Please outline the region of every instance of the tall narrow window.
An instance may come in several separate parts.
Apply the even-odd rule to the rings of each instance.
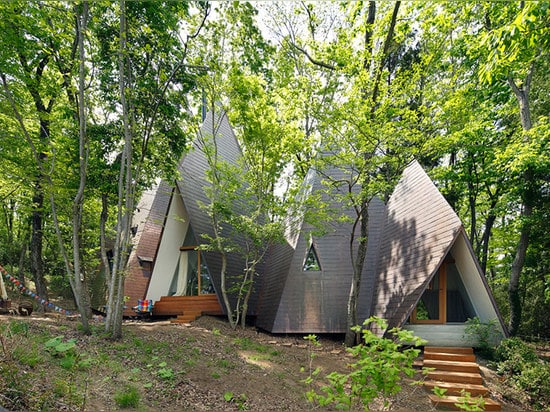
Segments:
[[[303,271],[320,271],[321,269],[316,249],[315,248],[313,242],[309,248],[309,249],[305,259],[303,267]]]
[[[193,232],[190,225],[187,234],[182,246],[180,248],[180,255],[173,279],[169,291],[169,295],[188,296],[195,296],[203,294],[211,294],[215,293],[209,272],[200,250],[198,250]]]

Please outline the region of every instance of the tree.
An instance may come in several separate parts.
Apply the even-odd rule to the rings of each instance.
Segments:
[[[210,185],[205,189],[209,202],[204,207],[211,220],[212,236],[203,236],[206,241],[202,248],[219,254],[222,262],[221,276],[221,291],[229,322],[234,329],[239,323],[244,327],[248,310],[248,302],[254,290],[258,267],[272,244],[282,241],[284,232],[284,219],[292,200],[291,196],[284,198],[277,196],[277,184],[289,159],[293,142],[292,126],[285,125],[278,116],[276,92],[270,85],[271,72],[267,69],[273,48],[265,42],[253,20],[256,10],[248,3],[222,4],[217,11],[225,20],[210,23],[208,29],[211,36],[202,39],[206,43],[201,61],[207,62],[208,71],[201,80],[202,88],[206,98],[211,104],[211,116],[205,120],[211,124],[212,135],[199,134],[198,147],[204,154],[208,163],[207,178]],[[219,139],[219,124],[225,116],[230,116],[242,149],[242,155],[235,165],[218,151]],[[227,272],[227,262],[231,255],[239,256],[243,263],[242,272],[231,278]],[[222,110],[223,102],[227,102],[227,111]]]
[[[489,234],[496,219],[497,203],[504,220],[517,219],[520,223],[519,238],[510,269],[509,283],[510,333],[517,334],[520,325],[522,307],[520,289],[520,280],[529,244],[533,213],[543,197],[545,157],[541,155],[541,145],[545,145],[545,136],[537,132],[530,132],[534,125],[532,113],[533,109],[530,94],[534,86],[533,79],[542,77],[536,73],[544,69],[548,50],[547,5],[539,3],[527,3],[519,2],[500,7],[487,2],[476,6],[462,6],[457,9],[448,8],[460,26],[456,30],[464,46],[461,52],[465,62],[479,61],[471,72],[479,78],[493,110],[493,127],[486,127],[482,138],[503,142],[496,146],[492,143],[488,154],[492,161],[481,165],[483,175],[482,181],[487,187],[486,193],[490,194],[489,213],[484,227],[482,263],[486,265]],[[544,131],[546,115],[537,120]],[[536,103],[544,105],[546,100],[542,98]],[[490,136],[496,133],[502,137],[495,139]],[[471,114],[479,118],[479,111]],[[472,234],[476,223],[472,220]],[[511,98],[516,100],[515,110]],[[471,29],[470,33],[466,29],[467,23]],[[471,123],[466,130],[472,131]],[[508,202],[505,210],[503,200]],[[538,87],[547,87],[543,82]],[[486,177],[492,177],[493,183]]]
[[[499,24],[487,13],[489,30],[485,42],[495,47],[489,55],[488,65],[486,73],[490,80],[493,75],[504,76],[517,101],[520,120],[523,131],[521,158],[513,160],[511,164],[513,170],[521,176],[524,186],[520,193],[522,205],[520,214],[522,222],[520,236],[510,274],[509,293],[510,313],[509,330],[512,335],[517,334],[520,326],[522,308],[519,285],[531,234],[532,216],[538,200],[541,196],[541,183],[547,176],[546,172],[548,164],[540,147],[541,139],[548,139],[546,126],[542,125],[543,134],[539,134],[540,128],[532,133],[533,123],[530,96],[535,71],[541,68],[539,61],[547,57],[550,49],[550,34],[547,4],[521,2],[515,14],[505,27],[492,28],[493,24]]]
[[[495,287],[503,283],[508,284],[508,304],[510,308],[510,331],[516,334],[520,325],[522,306],[529,303],[523,299],[521,290],[528,287],[527,279],[522,283],[520,274],[529,248],[529,234],[539,214],[533,212],[544,205],[545,168],[547,164],[541,150],[546,144],[545,130],[547,121],[548,85],[546,73],[548,44],[546,10],[546,5],[539,3],[507,3],[505,7],[488,2],[468,4],[427,7],[422,16],[427,41],[426,50],[432,53],[434,63],[427,84],[433,101],[432,110],[437,137],[433,140],[433,146],[440,150],[439,157],[449,159],[451,163],[444,175],[438,175],[446,184],[444,191],[455,208],[470,227],[470,234],[483,268]],[[509,245],[513,235],[518,238],[515,250]],[[541,128],[536,132],[529,131],[534,124]],[[537,100],[530,99],[531,92],[536,94]]]
[[[318,169],[334,168],[342,170],[336,180],[327,173],[326,178],[337,201],[352,208],[354,212],[349,244],[349,250],[353,271],[348,302],[346,345],[356,344],[357,333],[351,328],[358,324],[357,309],[361,278],[367,250],[368,239],[369,203],[375,197],[387,200],[403,168],[411,159],[418,137],[417,125],[420,121],[422,114],[419,97],[419,66],[415,54],[409,25],[405,23],[398,25],[400,2],[378,7],[376,2],[372,1],[367,4],[360,2],[347,5],[345,23],[336,32],[335,39],[324,43],[315,41],[313,35],[309,43],[297,38],[293,44],[311,64],[337,78],[336,89],[331,91],[333,97],[316,115],[319,120],[318,131],[321,137],[321,149],[325,154],[319,158]],[[312,35],[317,22],[314,6],[304,5]]]
[[[87,156],[84,151],[86,146],[84,89],[85,75],[84,37],[88,18],[87,3],[70,7],[59,6],[50,8],[39,3],[26,9],[20,22],[12,15],[6,21],[8,31],[7,46],[17,57],[17,63],[12,59],[7,60],[6,68],[10,71],[1,75],[5,95],[10,104],[14,116],[35,160],[38,174],[34,185],[31,248],[31,268],[38,294],[47,302],[47,290],[44,279],[44,268],[42,263],[44,227],[44,198],[49,194],[53,227],[57,235],[58,246],[64,261],[66,270],[81,317],[84,331],[89,331],[88,319],[91,315],[89,296],[81,263],[81,246],[80,237],[82,214],[82,205],[85,183]],[[57,129],[64,122],[55,119],[63,109],[72,114],[74,121],[81,124],[80,143],[80,184],[73,205],[73,233],[72,237],[73,261],[69,258],[61,226],[54,180],[55,157],[51,157],[51,170],[47,171],[49,153],[63,145]],[[34,131],[27,126],[8,80],[8,75],[15,85],[19,78],[34,105],[39,121],[38,141],[33,137]],[[80,59],[80,94],[77,99],[73,82],[74,67]],[[15,3],[3,9],[7,17],[9,12],[21,12],[22,5]],[[52,87],[43,83],[51,82],[57,75],[63,78],[62,84]],[[29,38],[39,39],[37,52],[33,50]],[[66,18],[75,17],[76,26],[72,26]],[[79,44],[79,59],[76,55],[75,44]],[[67,96],[67,102],[62,99],[63,90]],[[73,128],[71,124],[60,127]]]
[[[118,20],[105,19],[95,29],[101,44],[98,63],[102,70],[101,85],[105,98],[112,103],[111,110],[119,103],[122,113],[110,113],[114,118],[119,117],[123,136],[122,151],[119,155],[117,210],[115,244],[113,248],[113,270],[106,266],[108,289],[106,331],[115,339],[121,338],[124,297],[123,282],[131,241],[132,215],[141,190],[159,175],[174,176],[175,166],[187,144],[184,128],[186,115],[185,98],[194,85],[195,72],[190,72],[186,61],[190,44],[199,34],[209,13],[209,5],[198,2],[194,16],[189,13],[189,3],[173,3],[126,2],[121,0],[118,9]],[[110,76],[113,61],[117,62],[118,81]],[[188,34],[183,42],[179,36],[184,28]],[[117,33],[118,43],[113,42],[113,33]],[[102,255],[105,262],[106,251],[102,250]],[[166,157],[167,152],[172,153],[173,157]],[[106,213],[102,213],[102,223]]]

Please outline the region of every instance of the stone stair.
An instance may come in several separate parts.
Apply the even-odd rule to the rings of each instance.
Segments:
[[[489,390],[484,386],[479,366],[476,362],[474,353],[472,348],[452,347],[425,347],[423,355],[423,367],[433,369],[427,375],[427,379],[424,383],[425,389],[431,393],[428,395],[432,403],[438,408],[460,410],[455,404],[461,401],[463,391],[468,392],[474,398],[482,396],[485,402],[484,407],[486,411],[497,411],[501,410],[501,405],[497,402],[487,397]],[[432,393],[435,387],[447,390],[442,398]]]

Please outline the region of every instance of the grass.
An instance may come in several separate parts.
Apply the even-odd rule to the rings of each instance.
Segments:
[[[208,339],[213,348],[224,356],[205,354],[197,337],[185,336],[173,343],[138,334],[136,329],[125,330],[124,340],[112,342],[106,339],[101,325],[93,327],[91,336],[82,335],[76,323],[40,326],[25,320],[11,319],[0,324],[0,336],[5,352],[0,364],[0,404],[8,409],[23,410],[57,409],[80,410],[85,409],[90,397],[96,396],[93,389],[88,386],[92,380],[103,391],[106,398],[102,402],[120,408],[141,408],[146,398],[174,397],[171,391],[183,382],[188,371],[202,368],[211,379],[218,380],[232,375],[239,364],[239,356],[236,349],[250,351],[255,358],[262,359],[278,356],[278,352],[247,337],[229,339],[217,328]],[[42,375],[42,383],[38,384],[35,376]],[[149,398],[149,405],[156,402]]]
[[[146,412],[161,410],[236,410],[240,409],[261,410],[264,405],[276,405],[279,409],[299,411],[312,408],[305,398],[304,373],[300,372],[300,366],[307,364],[308,355],[306,350],[295,346],[274,346],[254,330],[236,331],[213,319],[205,319],[204,325],[217,327],[216,332],[206,333],[203,327],[185,328],[176,326],[124,324],[122,341],[107,340],[100,324],[93,328],[92,335],[84,335],[77,329],[77,322],[60,319],[24,319],[0,317],[0,405],[9,410],[63,410],[67,411],[135,409]],[[319,360],[328,372],[346,367],[348,360],[340,355],[330,355],[328,351],[319,353]],[[269,373],[248,360],[269,361]]]
[[[128,385],[123,389],[119,391],[115,394],[115,401],[117,405],[121,408],[137,408],[139,405],[141,396],[139,391],[135,386]]]

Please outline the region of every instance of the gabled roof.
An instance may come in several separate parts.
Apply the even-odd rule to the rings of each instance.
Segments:
[[[143,223],[143,234],[140,238],[135,240],[135,247],[131,254],[129,262],[129,274],[125,281],[125,294],[129,296],[132,303],[144,298],[147,292],[151,274],[140,266],[138,256],[147,256],[148,260],[154,261],[157,256],[158,249],[167,219],[172,196],[179,195],[182,199],[192,227],[199,243],[206,243],[205,239],[201,235],[213,236],[213,231],[209,216],[205,210],[201,208],[201,204],[208,204],[209,200],[206,193],[206,189],[210,184],[207,179],[208,164],[200,138],[195,138],[190,151],[183,156],[178,167],[180,177],[175,184],[179,190],[173,191],[174,184],[163,181],[158,188],[151,191],[154,197],[149,213]],[[218,153],[219,157],[229,163],[236,165],[241,154],[240,148],[225,112],[219,109],[216,113],[210,112],[206,114],[203,124],[199,132],[199,137],[210,140],[215,136]],[[221,259],[219,254],[212,252],[203,252],[205,259],[213,280],[215,290],[219,293],[221,290],[220,285]],[[243,259],[237,253],[228,254],[228,265],[227,272],[229,276],[241,273],[244,267]],[[250,314],[254,310],[255,296],[251,300]],[[236,234],[235,242],[242,244],[242,239]],[[142,199],[142,203],[148,199]]]
[[[290,236],[289,242],[282,245],[273,245],[264,269],[259,308],[256,325],[275,333],[345,333],[347,326],[347,304],[353,271],[349,248],[351,223],[339,220],[326,225],[326,233],[321,236],[311,235],[315,228],[303,220],[296,227],[296,237]],[[372,217],[369,221],[369,247],[374,251],[380,238],[385,216],[384,203],[376,199],[370,203],[369,213]],[[311,170],[308,174],[308,183],[311,187],[305,189],[307,193],[327,190],[323,181],[330,175],[330,180],[336,182],[349,180],[341,169],[334,168],[322,174]],[[304,270],[304,262],[311,246],[312,241],[320,264],[320,270],[308,271]],[[375,254],[367,259],[363,274],[363,282],[367,285],[373,285]],[[332,198],[325,197],[325,201],[332,203],[331,207],[343,214],[347,214],[352,221],[355,217],[355,212],[350,208],[346,210]],[[371,293],[366,292],[364,302],[370,303],[366,310],[370,309]],[[348,188],[334,186],[333,190],[345,194]]]
[[[503,323],[460,220],[420,165],[415,160],[405,170],[387,204],[378,199],[373,199],[369,206],[368,249],[361,282],[358,316],[360,320],[372,315],[387,319],[390,328],[404,324],[431,280],[450,251],[457,257],[457,264],[466,273],[468,294],[475,299],[476,312],[492,318],[497,317]],[[349,253],[350,224],[339,220],[324,236],[311,236],[312,228],[297,215],[297,225],[291,225],[287,242],[272,246],[262,267],[257,268],[262,275],[256,285],[259,295],[253,295],[249,304],[249,314],[257,316],[256,325],[274,333],[344,333],[346,329],[347,304],[353,270]],[[214,237],[209,213],[200,205],[209,203],[207,188],[211,185],[207,179],[208,161],[198,138],[191,151],[185,155],[179,165],[180,179],[176,182],[177,190],[171,190],[173,186],[163,182],[158,190],[138,243],[130,259],[130,273],[126,282],[126,293],[133,300],[144,297],[149,279],[146,272],[138,264],[138,256],[155,259],[172,199],[177,199],[196,236],[199,243],[205,243],[204,235]],[[221,111],[207,115],[200,132],[201,136],[216,136],[217,153],[225,162],[237,165],[242,152],[225,113]],[[222,261],[218,252],[200,252],[205,258],[216,292],[221,296],[220,277]],[[239,275],[245,266],[241,254],[229,253],[228,257],[227,276]],[[313,241],[322,270],[304,271],[304,261]],[[312,172],[308,176],[304,194],[323,188],[321,174]],[[245,248],[244,238],[237,233],[233,233],[235,243]],[[341,212],[355,218],[353,210],[343,210],[340,205]],[[335,169],[330,175],[345,172]],[[244,213],[244,209],[234,212]],[[232,205],[237,208],[245,205]]]
[[[400,326],[404,323],[430,281],[435,274],[462,229],[462,223],[456,214],[417,161],[413,161],[404,171],[387,205],[387,214],[384,231],[384,236],[380,248],[375,287],[373,293],[372,315],[387,319],[389,327]]]
[[[170,203],[172,192],[172,187],[165,182],[161,182],[159,185],[144,193],[137,206],[138,212],[133,220],[133,225],[137,226],[137,233],[133,240],[134,247],[130,254],[128,266],[128,273],[125,278],[125,295],[129,297],[129,306],[125,312],[126,315],[132,315],[131,307],[136,305],[138,299],[144,299],[148,288],[151,274],[150,266],[154,263]],[[147,261],[146,265],[142,264]]]
[[[199,243],[207,243],[205,236],[214,237],[214,233],[210,217],[202,205],[207,205],[211,202],[207,195],[207,189],[211,184],[207,178],[209,167],[202,140],[211,141],[214,136],[218,159],[232,165],[237,165],[242,155],[239,144],[231,126],[226,112],[216,107],[216,112],[208,112],[199,133],[199,139],[194,140],[192,149],[185,156],[180,163],[179,170],[181,178],[176,183],[188,214],[191,225]],[[222,267],[221,254],[214,252],[202,252],[202,256],[204,256],[216,291],[221,301],[221,280],[220,275]],[[229,289],[233,277],[242,274],[245,267],[245,261],[241,253],[227,253],[227,266],[226,271],[228,287]],[[245,246],[244,239],[239,233],[232,233],[232,241],[244,250]],[[254,314],[257,295],[256,290],[250,298],[248,313]],[[237,204],[232,206],[237,208],[246,206]],[[230,229],[226,226],[227,231],[225,235],[229,234]],[[244,212],[236,209],[235,213]]]

